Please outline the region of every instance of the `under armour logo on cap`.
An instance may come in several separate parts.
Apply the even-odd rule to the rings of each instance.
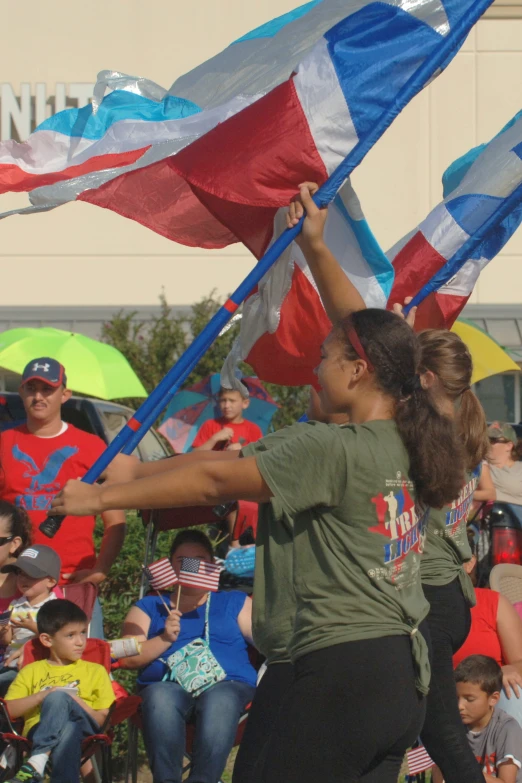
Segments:
[[[41,380],[50,386],[56,388],[63,384],[65,386],[67,381],[64,367],[58,361],[48,357],[39,357],[28,363],[24,370],[22,377],[22,385],[32,380]]]

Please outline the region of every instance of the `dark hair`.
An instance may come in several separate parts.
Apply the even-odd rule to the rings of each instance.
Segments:
[[[522,461],[522,440],[518,439],[516,443],[513,443],[513,448],[511,452],[510,456],[513,461]],[[509,441],[511,443],[513,442]]]
[[[463,452],[453,421],[440,413],[434,404],[428,391],[422,388],[419,377],[420,349],[418,338],[402,317],[387,311],[378,309],[367,309],[355,312],[342,321],[335,333],[343,343],[348,357],[353,360],[357,355],[348,337],[348,329],[354,328],[365,352],[374,369],[377,386],[395,402],[394,418],[410,459],[410,474],[420,503],[437,509],[453,501],[459,494],[465,482]]]
[[[460,404],[455,409],[455,420],[458,432],[465,449],[467,468],[471,471],[485,459],[488,449],[487,425],[485,413],[479,401],[470,388],[473,369],[472,357],[464,342],[456,333],[445,330],[425,330],[418,335],[421,348],[421,372],[432,371],[440,382],[444,393],[453,404],[460,399]]]
[[[212,560],[214,559],[214,553],[212,544],[209,538],[203,531],[199,530],[186,529],[177,534],[172,543],[169,557],[171,559],[179,547],[185,544],[193,544],[198,545],[205,549],[207,553]]]
[[[501,692],[503,684],[502,669],[493,658],[482,655],[471,655],[463,660],[455,669],[454,675],[456,683],[462,682],[476,684],[489,696],[496,692]]]
[[[22,551],[30,546],[32,542],[32,526],[29,518],[25,510],[14,505],[4,500],[0,500],[0,518],[6,520],[9,528],[9,535],[15,537],[21,537],[21,543],[17,550],[10,556],[17,557]]]
[[[218,394],[218,398],[220,398],[223,394],[233,392],[237,392],[240,396],[242,400],[248,399],[248,391],[246,395],[241,391],[238,389],[229,389],[222,387],[220,387]]]
[[[45,603],[38,612],[37,617],[37,628],[39,634],[45,633],[52,636],[68,624],[72,623],[87,624],[88,620],[87,616],[81,607],[74,603],[66,599],[56,599]]]

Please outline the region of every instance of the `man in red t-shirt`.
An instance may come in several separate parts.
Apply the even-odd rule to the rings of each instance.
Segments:
[[[192,445],[193,450],[219,450],[224,449],[239,450],[250,443],[255,442],[264,436],[258,425],[243,418],[243,412],[249,407],[249,399],[242,396],[240,392],[236,390],[221,389],[219,395],[219,405],[222,417],[206,421],[199,430]]]
[[[53,497],[61,490],[68,480],[82,477],[105,449],[105,444],[100,438],[61,421],[61,406],[72,394],[66,387],[65,369],[56,360],[45,357],[33,360],[25,367],[19,392],[27,415],[27,423],[0,433],[0,498],[26,509],[32,523],[34,543],[50,545],[60,555],[62,566],[60,585],[75,582],[90,582],[97,584],[104,580],[121,549],[125,535],[125,514],[121,511],[110,511],[102,515],[105,529],[99,554],[96,555],[93,539],[95,516],[66,518],[58,532],[51,541],[40,532],[39,526],[47,517]]]

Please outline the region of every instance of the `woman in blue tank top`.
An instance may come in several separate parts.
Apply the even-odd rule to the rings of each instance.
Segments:
[[[175,608],[177,594],[151,595],[140,600],[130,610],[123,624],[123,635],[137,636],[142,642],[140,655],[124,660],[125,668],[140,668],[138,683],[142,699],[143,731],[146,748],[155,783],[169,781],[181,782],[186,722],[195,722],[193,764],[188,781],[207,781],[213,783],[219,780],[233,745],[239,719],[246,706],[253,699],[257,674],[249,659],[247,646],[251,641],[251,598],[238,591],[208,593],[200,588],[182,587],[178,612]],[[188,691],[176,681],[170,679],[169,657],[195,640],[207,638],[211,652],[221,668],[220,681],[206,688],[197,695]],[[213,550],[208,537],[201,531],[187,530],[178,534],[172,546],[170,556],[173,568],[178,572],[184,556],[213,562]],[[172,607],[169,615],[163,601]]]

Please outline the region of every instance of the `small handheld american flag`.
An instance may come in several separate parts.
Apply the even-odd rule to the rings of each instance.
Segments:
[[[407,760],[409,775],[413,776],[425,771],[435,765],[435,763],[431,758],[423,745],[418,745],[420,746],[410,749],[407,753]]]
[[[178,583],[178,578],[168,558],[165,557],[143,568],[146,577],[151,587],[157,591],[165,589]]]
[[[211,591],[217,591],[219,587],[219,577],[222,569],[219,565],[195,558],[182,558],[179,579],[180,585],[188,587],[199,587]]]

